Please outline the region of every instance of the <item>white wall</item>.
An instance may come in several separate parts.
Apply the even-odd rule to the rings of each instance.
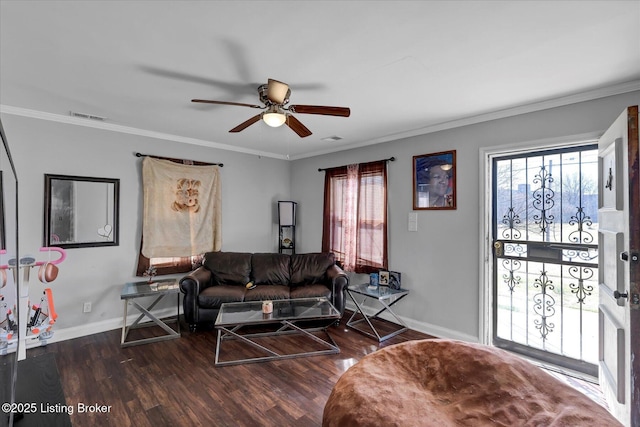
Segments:
[[[122,321],[123,305],[120,299],[120,290],[125,282],[144,279],[135,277],[141,229],[142,196],[141,189],[141,159],[134,156],[134,152],[210,162],[222,162],[225,166],[221,170],[223,245],[225,251],[269,252],[277,250],[277,217],[275,209],[276,200],[289,200],[290,162],[205,147],[35,119],[3,114],[2,119],[18,173],[20,197],[20,254],[33,254],[39,259],[45,259],[38,251],[43,244],[44,174],[59,174],[120,179],[120,246],[67,250],[67,260],[61,264],[58,279],[50,285],[59,317],[56,327],[60,337],[72,337],[120,327]],[[37,272],[33,272],[30,283],[32,301],[38,300],[45,286],[37,281]],[[86,314],[82,312],[83,302],[92,302],[92,312]]]
[[[322,233],[322,199],[324,175],[316,169],[377,160],[394,156],[398,160],[389,163],[389,268],[402,273],[402,286],[411,290],[411,294],[396,306],[396,312],[407,320],[412,327],[443,337],[479,340],[480,248],[479,234],[480,222],[479,150],[484,147],[507,145],[595,132],[601,134],[627,106],[640,104],[640,91],[482,123],[347,151],[294,161],[291,170],[292,200],[299,202],[298,246],[301,252],[320,250]],[[412,210],[412,156],[447,150],[457,150],[457,209],[452,211],[418,211],[418,232],[407,231],[407,216]],[[367,280],[366,276],[352,276],[354,282]]]

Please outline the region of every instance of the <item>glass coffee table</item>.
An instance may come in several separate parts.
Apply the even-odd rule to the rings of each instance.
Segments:
[[[347,293],[354,303],[357,308],[347,322],[347,326],[361,333],[376,339],[381,342],[401,333],[408,329],[406,325],[390,308],[410,293],[407,289],[394,289],[384,286],[373,287],[366,283],[363,284],[355,285],[347,287]],[[398,328],[389,334],[383,335],[375,328],[371,320],[380,317],[378,316],[386,311],[396,320]],[[368,299],[376,300],[383,308],[369,317],[363,309],[363,304]],[[355,326],[363,322],[366,322],[371,332]],[[361,319],[353,320],[357,315],[361,315]],[[362,297],[360,302],[357,301],[358,296]]]
[[[124,302],[124,310],[122,331],[121,338],[121,347],[125,347],[179,338],[181,336],[178,318],[180,306],[180,293],[178,283],[176,279],[159,279],[151,282],[145,281],[126,283],[121,292],[121,298]],[[171,295],[176,295],[177,307],[176,316],[169,319],[162,320],[154,315],[151,311],[156,304],[165,297]],[[133,329],[148,326],[159,326],[165,331],[164,335],[141,339],[127,341],[128,333]],[[131,325],[127,327],[128,306],[130,303],[141,313]],[[151,304],[145,307],[136,301],[138,299],[152,296],[156,297]],[[167,323],[177,322],[177,330],[172,329]],[[140,323],[146,316],[151,322]]]
[[[338,354],[340,350],[326,329],[340,318],[340,312],[324,297],[320,298],[306,298],[282,300],[272,300],[273,310],[268,314],[263,313],[263,301],[254,301],[222,304],[214,326],[218,330],[215,357],[215,365],[220,366],[240,364],[328,354]],[[287,335],[298,335],[309,339],[319,344],[320,349],[290,353],[285,353],[278,348],[279,339]],[[253,357],[232,359],[222,361],[220,356],[222,343],[229,340],[238,340],[258,350]],[[261,339],[266,337],[280,337],[269,341],[269,346],[260,343]],[[323,339],[313,333],[321,331],[327,338]]]

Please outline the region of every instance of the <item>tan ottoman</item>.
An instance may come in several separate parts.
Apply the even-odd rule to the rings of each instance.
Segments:
[[[324,408],[323,427],[389,426],[546,426],[622,426],[605,408],[573,388],[561,382],[534,365],[506,351],[487,346],[451,340],[421,340],[407,342],[387,347],[368,355],[343,374],[334,387]]]

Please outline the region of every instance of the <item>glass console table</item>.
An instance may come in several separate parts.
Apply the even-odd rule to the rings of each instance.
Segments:
[[[178,320],[180,303],[180,297],[179,286],[176,279],[159,279],[152,282],[145,281],[125,283],[121,293],[121,298],[124,302],[124,312],[121,341],[121,346],[125,347],[178,338],[181,336],[180,331],[180,324]],[[175,318],[163,321],[150,312],[154,306],[167,295],[176,295],[177,303],[177,310]],[[131,329],[148,326],[160,326],[167,334],[143,339],[126,341],[128,335]],[[127,315],[129,302],[142,313],[137,318],[130,326],[127,326]],[[137,299],[151,296],[157,297],[148,307],[144,307],[135,300]],[[173,329],[166,324],[172,322],[177,323],[177,330]],[[152,321],[140,324],[140,321],[146,317]]]
[[[361,333],[376,339],[381,342],[399,334],[408,329],[404,321],[395,314],[390,308],[410,293],[407,289],[394,289],[384,286],[373,287],[366,283],[364,284],[355,285],[347,287],[347,293],[357,308],[347,322],[347,326]],[[378,316],[384,312],[388,312],[396,320],[396,324],[399,328],[390,333],[383,335],[377,330],[371,320],[376,319],[382,319]],[[383,308],[369,317],[363,309],[363,304],[368,299],[377,301]],[[355,327],[365,321],[371,331]],[[360,303],[356,298],[362,297]],[[354,320],[359,314],[361,318]]]

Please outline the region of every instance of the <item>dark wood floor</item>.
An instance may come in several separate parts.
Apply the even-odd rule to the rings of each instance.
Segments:
[[[45,353],[54,353],[67,404],[76,407],[78,403],[111,406],[108,413],[73,413],[70,418],[74,426],[169,426],[196,425],[221,426],[320,426],[325,403],[335,383],[344,372],[364,356],[382,347],[410,340],[433,338],[415,331],[407,331],[380,344],[376,341],[344,326],[345,317],[340,326],[330,326],[329,332],[342,351],[338,354],[220,367],[214,367],[216,336],[215,330],[191,332],[182,324],[182,338],[126,348],[120,348],[120,330],[110,331],[29,350],[27,356],[32,357]],[[295,340],[285,339],[292,350],[298,351]]]

